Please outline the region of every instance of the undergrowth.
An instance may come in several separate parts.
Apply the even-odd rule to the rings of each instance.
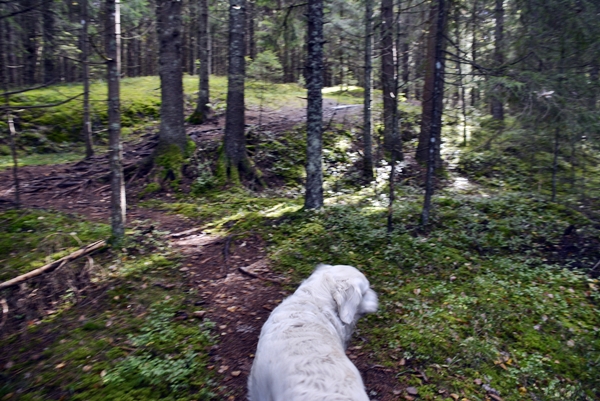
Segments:
[[[210,347],[215,343],[212,321],[193,318],[193,312],[199,310],[196,291],[184,286],[178,255],[174,253],[160,231],[147,232],[148,222],[137,222],[138,228],[130,230],[121,250],[109,249],[93,256],[90,284],[85,290],[74,289],[56,297],[42,298],[33,285],[26,296],[34,300],[42,313],[39,317],[23,323],[24,331],[9,335],[3,334],[0,344],[0,362],[4,368],[0,375],[0,398],[30,400],[64,399],[81,400],[202,400],[215,399],[217,386],[207,365]],[[108,227],[56,212],[22,210],[5,212],[0,217],[5,224],[0,232],[2,255],[9,258],[11,267],[0,269],[3,278],[13,277],[15,269],[41,263],[45,254],[54,259],[59,256],[54,248],[46,249],[44,243],[66,250],[80,239],[84,244],[109,235]],[[2,298],[14,296],[10,289],[2,291]],[[29,252],[36,243],[38,252]]]
[[[499,395],[506,401],[528,399],[561,400],[569,399],[594,400],[600,393],[599,368],[600,330],[599,283],[577,269],[589,268],[599,261],[598,228],[580,213],[530,194],[512,193],[495,197],[442,195],[435,198],[435,219],[427,232],[417,226],[422,198],[398,187],[399,197],[394,208],[394,230],[390,235],[385,226],[387,211],[372,197],[354,198],[353,202],[329,206],[318,212],[305,212],[298,201],[282,198],[259,198],[240,193],[200,199],[198,203],[162,204],[164,208],[194,218],[213,221],[214,229],[257,233],[269,240],[272,263],[281,271],[292,275],[296,283],[307,277],[317,263],[351,264],[364,271],[380,296],[380,311],[359,324],[358,337],[367,340],[372,362],[396,370],[399,386],[417,386],[423,400],[446,400],[453,394],[469,400],[485,400],[487,394]]]

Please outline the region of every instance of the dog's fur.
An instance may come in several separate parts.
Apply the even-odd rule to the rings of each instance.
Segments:
[[[271,314],[262,329],[248,383],[250,401],[369,401],[360,373],[344,353],[357,321],[363,314],[375,312],[378,306],[377,295],[369,286],[367,278],[354,267],[339,265],[320,265],[300,286],[295,293],[283,301]]]

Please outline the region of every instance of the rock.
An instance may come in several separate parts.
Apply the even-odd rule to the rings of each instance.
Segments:
[[[409,395],[414,396],[418,395],[418,390],[414,387],[410,387],[406,388],[406,391]]]

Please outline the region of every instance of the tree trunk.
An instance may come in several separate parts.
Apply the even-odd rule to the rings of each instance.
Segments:
[[[83,134],[86,150],[86,157],[88,158],[94,155],[91,124],[90,115],[90,102],[89,98],[90,88],[89,65],[89,43],[88,28],[89,24],[88,13],[88,0],[81,0],[81,19],[82,29],[80,42],[81,44],[81,56],[83,73],[82,76],[84,90],[83,105]]]
[[[194,124],[200,124],[210,117],[211,110],[209,92],[209,35],[208,0],[199,0],[199,18],[198,22],[199,28],[198,36],[199,68],[199,85],[198,102],[194,113],[189,117],[189,121]]]
[[[43,27],[43,55],[42,53],[43,60],[44,82],[45,83],[53,82],[58,80],[58,72],[56,66],[55,52],[56,54],[55,36],[56,32],[55,25],[55,17],[53,9],[53,0],[49,0],[42,3]]]
[[[429,54],[431,70],[427,72],[428,76],[432,74],[432,86],[428,96],[427,90],[424,90],[425,97],[430,96],[431,100],[429,132],[427,149],[427,168],[426,173],[424,202],[421,217],[421,224],[424,226],[428,224],[430,215],[431,201],[434,189],[435,168],[439,155],[439,148],[443,102],[444,84],[444,72],[445,64],[444,59],[446,16],[445,0],[438,0],[435,9],[432,9],[432,29],[433,42],[430,48],[433,54]],[[422,129],[426,128],[422,125]]]
[[[39,14],[34,10],[21,16],[23,23],[22,27],[24,38],[24,83],[27,85],[31,85],[36,83],[36,68],[38,60],[37,31],[38,22],[37,19]],[[33,1],[28,0],[22,5],[26,8],[34,6]]]
[[[445,5],[445,0],[438,0],[433,2],[430,11],[430,27],[428,40],[427,61],[425,75],[425,81],[423,89],[422,112],[421,124],[418,144],[416,152],[416,159],[421,163],[427,163],[429,156],[431,143],[436,145],[430,150],[433,151],[437,161],[441,161],[440,154],[440,135],[441,129],[434,129],[434,124],[440,124],[434,119],[438,110],[440,114],[443,107],[443,91],[444,59],[438,53],[443,54],[445,48],[444,37],[446,25],[446,10],[440,7]],[[438,94],[434,92],[439,89],[436,85],[441,84],[442,92]],[[442,83],[437,82],[438,74],[441,74]],[[436,138],[431,138],[431,135],[436,135]],[[440,25],[440,18],[443,25]]]
[[[393,0],[382,0],[381,9],[381,80],[383,95],[383,108],[384,140],[383,145],[385,151],[389,153],[393,152],[395,147],[394,128],[394,111],[396,94],[394,52],[394,25]]]
[[[479,5],[478,0],[475,0],[473,4],[472,17],[471,21],[472,35],[471,58],[473,63],[478,63],[478,40],[477,29],[478,21]],[[471,89],[471,106],[474,107],[476,106],[479,100],[479,90],[475,84]]]
[[[122,163],[121,127],[120,104],[120,7],[119,0],[106,0],[106,24],[105,28],[108,84],[108,117],[109,147],[111,199],[111,217],[112,237],[118,242],[123,238],[126,214],[126,205],[125,188]]]
[[[224,142],[225,156],[227,160],[226,166],[228,179],[235,182],[239,181],[240,173],[248,170],[249,162],[246,150],[245,127],[245,39],[245,0],[230,0],[229,15],[229,52],[228,85]]]
[[[183,89],[182,74],[182,34],[181,1],[175,0],[158,0],[156,9],[157,15],[157,32],[159,44],[159,72],[161,84],[161,105],[160,112],[161,118],[157,154],[161,154],[171,149],[175,144],[181,154],[185,154],[187,143],[187,138],[184,127]]]
[[[495,75],[500,76],[502,75],[502,67],[504,63],[504,15],[503,0],[495,0],[495,28],[494,59],[495,67],[497,70]],[[502,130],[504,123],[504,111],[502,99],[502,85],[496,84],[492,89],[491,108],[492,118],[498,122],[498,130]]]
[[[372,137],[372,57],[372,41],[373,31],[372,26],[373,4],[373,0],[365,0],[365,40],[364,63],[365,67],[364,72],[364,110],[363,151],[364,155],[363,162],[363,176],[365,180],[372,181],[374,177],[373,172]]]
[[[305,209],[320,209],[323,205],[323,183],[322,160],[322,98],[323,76],[323,0],[308,0],[308,7],[307,55],[306,68],[307,108],[307,150],[306,154],[307,160],[306,171],[307,177],[306,181],[305,202]]]
[[[257,53],[256,49],[255,30],[255,0],[250,0],[247,4],[248,8],[247,17],[248,40],[247,41],[248,45],[247,47],[248,51],[248,55],[253,61],[256,57]]]

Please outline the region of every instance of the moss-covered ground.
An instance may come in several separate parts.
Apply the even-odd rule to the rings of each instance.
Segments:
[[[176,316],[189,316],[202,308],[197,306],[197,297],[193,290],[182,286],[179,257],[166,243],[162,232],[143,233],[135,229],[130,231],[122,249],[107,249],[93,256],[89,286],[72,287],[47,304],[35,291],[30,295],[44,311],[28,323],[26,314],[14,316],[15,311],[9,310],[11,319],[3,322],[4,330],[13,329],[13,334],[4,335],[0,343],[3,364],[0,376],[0,399],[38,400],[59,399],[88,400],[185,400],[215,399],[213,375],[207,368],[208,352],[215,341],[211,320],[180,319]],[[81,241],[86,244],[109,235],[107,226],[84,221],[81,216],[67,215],[58,212],[31,210],[1,212],[0,257],[3,262],[2,277],[14,276],[17,271],[66,254]],[[78,271],[86,261],[78,261],[64,267]]]

